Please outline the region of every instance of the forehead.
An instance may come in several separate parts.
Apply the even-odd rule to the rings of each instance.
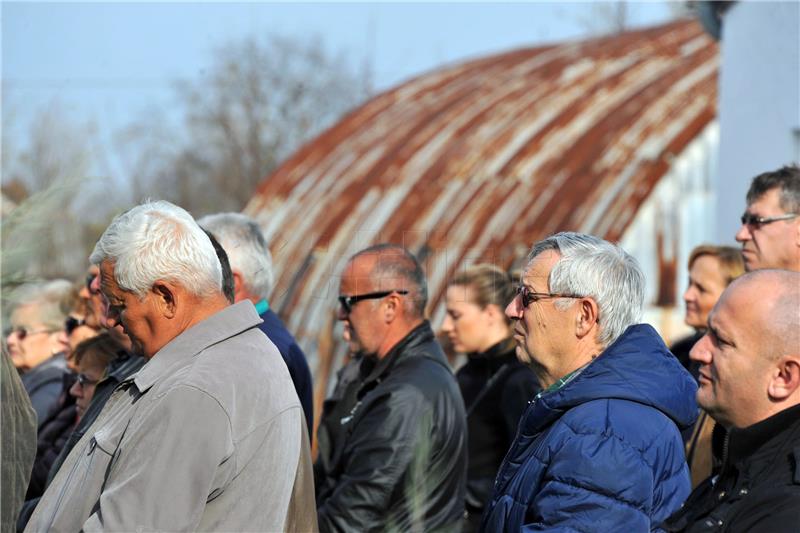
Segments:
[[[30,326],[38,324],[38,306],[35,304],[29,303],[31,304],[22,304],[16,307],[12,312],[10,319],[13,326]]]
[[[528,263],[522,274],[522,283],[538,290],[544,291],[548,289],[549,285],[548,281],[551,270],[561,257],[559,253],[554,250],[546,250],[538,255]]]
[[[470,304],[474,302],[474,296],[473,291],[468,285],[450,285],[446,291],[446,302],[448,306],[457,306],[463,304]]]
[[[767,191],[751,203],[749,204],[747,209],[751,213],[762,216],[783,214],[783,210],[780,206],[780,188],[774,188]]]
[[[365,255],[356,257],[349,261],[344,268],[341,279],[342,292],[348,294],[357,294],[356,290],[362,293],[364,289],[371,289],[372,281],[371,283],[370,274],[374,265],[377,256],[369,255]]]
[[[99,268],[100,278],[100,288],[105,293],[109,293],[120,292],[114,276],[114,264],[109,261],[103,261]]]

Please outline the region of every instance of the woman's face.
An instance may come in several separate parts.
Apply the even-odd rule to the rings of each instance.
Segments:
[[[7,342],[9,353],[15,366],[22,371],[26,371],[40,364],[48,359],[53,355],[67,348],[61,341],[61,330],[46,327],[39,319],[40,313],[39,305],[33,304],[24,304],[19,306],[13,311],[10,319],[12,330],[7,337]]]
[[[451,285],[446,291],[446,307],[447,313],[443,322],[442,329],[448,336],[455,350],[460,353],[471,353],[482,352],[491,347],[493,343],[489,334],[491,317],[488,308],[481,309],[477,304],[473,303],[472,291],[469,287],[461,285]]]
[[[696,258],[689,269],[689,284],[683,296],[686,311],[685,324],[698,329],[703,329],[707,327],[708,315],[726,287],[726,282],[723,276],[718,259],[710,255],[703,255]]]
[[[88,357],[83,357],[78,365],[78,379],[70,389],[69,393],[76,398],[76,405],[79,419],[82,418],[92,399],[94,394],[97,382],[102,378],[105,371],[104,367],[93,364],[87,364]]]

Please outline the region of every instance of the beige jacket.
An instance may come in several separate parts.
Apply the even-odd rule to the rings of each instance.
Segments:
[[[95,423],[73,449],[43,497],[27,527],[26,531],[313,531],[317,530],[311,463],[303,413],[287,369],[277,349],[256,326],[260,320],[251,302],[243,302],[229,307],[179,335],[157,353],[137,374],[119,384]]]

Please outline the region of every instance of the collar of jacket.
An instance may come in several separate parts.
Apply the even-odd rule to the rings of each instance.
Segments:
[[[469,360],[473,365],[484,366],[493,372],[505,364],[516,360],[515,350],[516,342],[511,338],[504,339],[492,346],[484,352],[474,352],[467,355]]]
[[[427,357],[449,368],[441,350],[431,353],[427,351],[419,352],[413,348],[425,343],[434,341],[435,337],[428,321],[424,320],[421,324],[412,330],[391,349],[384,358],[376,361],[370,357],[365,357],[362,364],[374,365],[368,372],[367,376],[363,381],[364,385],[384,376],[390,372],[392,368],[402,361],[412,357]]]
[[[239,334],[248,329],[255,327],[262,322],[253,304],[248,299],[224,308],[224,309],[179,334],[158,351],[142,368],[139,372],[124,381],[132,380],[142,394],[159,380],[170,374],[170,368],[181,364],[187,359],[192,357],[209,347]]]
[[[800,404],[784,410],[762,421],[745,428],[731,428],[728,433],[729,435],[728,464],[736,464],[752,456],[771,440],[783,433],[790,433],[791,427],[795,426],[800,430]]]
[[[632,401],[658,409],[673,420],[679,428],[689,427],[696,420],[698,411],[695,399],[697,387],[696,382],[669,351],[658,333],[646,323],[631,326],[573,379],[557,390],[542,395],[533,406],[531,414],[523,419],[525,434],[532,434],[547,426],[569,409],[596,399],[616,399]]]

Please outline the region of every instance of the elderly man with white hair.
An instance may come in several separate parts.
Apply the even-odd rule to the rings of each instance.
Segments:
[[[222,292],[221,266],[210,240],[187,212],[167,202],[144,203],[115,218],[97,243],[89,260],[100,267],[101,290],[108,303],[107,326],[121,324],[137,351],[149,360],[142,370],[120,383],[94,424],[77,443],[45,493],[25,531],[286,531],[315,529],[310,458],[303,414],[287,370],[276,348],[258,331],[259,318],[251,302],[230,305]]]
[[[516,437],[495,479],[494,493],[483,517],[482,531],[650,531],[680,506],[691,487],[680,431],[696,420],[695,384],[652,327],[638,323],[644,301],[644,276],[636,261],[621,248],[593,236],[576,233],[558,233],[534,245],[515,297],[505,310],[513,321],[518,358],[532,367],[544,389],[534,397],[520,421]]]

